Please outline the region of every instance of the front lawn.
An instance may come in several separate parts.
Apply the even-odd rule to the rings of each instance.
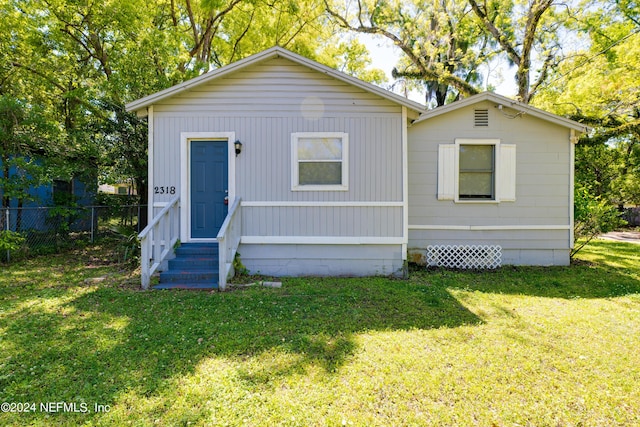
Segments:
[[[504,268],[494,272],[413,271],[408,281],[379,278],[285,279],[280,289],[254,287],[223,293],[179,291],[140,291],[137,277],[102,258],[100,247],[68,255],[36,258],[2,268],[0,279],[0,402],[4,402],[0,425],[118,425],[377,426],[424,425],[495,426],[639,426],[640,420],[640,245],[599,241],[584,248],[574,266],[563,268]]]

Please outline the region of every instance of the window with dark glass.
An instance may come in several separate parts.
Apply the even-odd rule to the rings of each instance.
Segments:
[[[474,200],[491,200],[495,199],[495,145],[460,145],[459,160],[459,182],[458,187],[459,195],[459,199]]]

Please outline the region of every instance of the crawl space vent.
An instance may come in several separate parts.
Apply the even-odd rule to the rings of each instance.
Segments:
[[[489,117],[488,110],[486,109],[476,109],[474,113],[474,123],[475,127],[488,127],[489,125]]]
[[[456,269],[494,269],[501,266],[502,258],[501,246],[497,245],[431,245],[427,247],[426,253],[427,267],[440,267]]]

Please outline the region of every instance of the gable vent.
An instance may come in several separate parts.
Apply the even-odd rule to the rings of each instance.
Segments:
[[[477,127],[488,127],[489,125],[489,117],[488,110],[486,109],[476,109],[474,112],[474,125]]]

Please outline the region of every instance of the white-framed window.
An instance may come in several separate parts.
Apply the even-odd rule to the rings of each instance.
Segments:
[[[504,144],[498,139],[456,139],[454,144],[439,144],[438,167],[438,200],[451,200],[462,203],[466,202],[479,203],[495,203],[507,201],[515,201],[516,191],[516,146],[511,144]]]
[[[348,191],[348,134],[340,132],[301,132],[292,134],[291,138],[292,154],[292,191]]]
[[[460,200],[495,200],[495,145],[491,144],[458,144],[459,165],[458,178],[458,188],[457,195]]]

